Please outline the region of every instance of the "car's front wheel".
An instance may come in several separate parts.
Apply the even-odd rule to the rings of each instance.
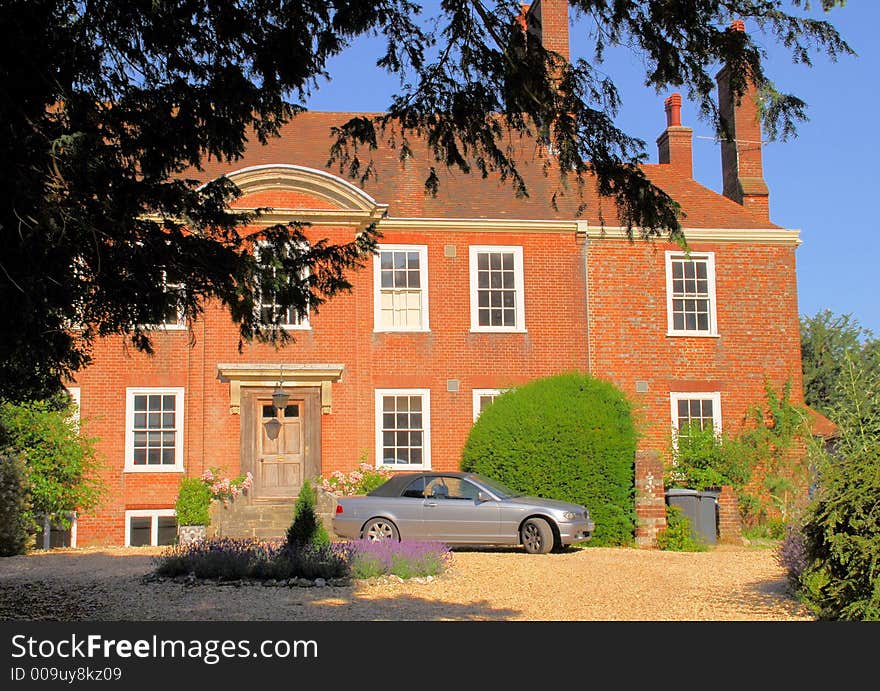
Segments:
[[[546,520],[539,518],[530,518],[523,525],[521,531],[521,540],[526,552],[534,554],[541,554],[550,552],[553,548],[554,544],[554,535],[551,527]]]
[[[372,541],[386,540],[390,539],[400,541],[399,532],[395,524],[389,520],[384,518],[375,518],[369,520],[364,526],[362,533],[363,538]]]

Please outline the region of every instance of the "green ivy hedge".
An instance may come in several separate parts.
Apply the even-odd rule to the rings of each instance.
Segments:
[[[592,545],[622,545],[631,543],[635,524],[634,493],[634,459],[637,437],[630,404],[623,393],[611,383],[578,373],[570,373],[537,380],[501,395],[480,416],[472,429],[463,451],[462,469],[494,478],[525,494],[575,502],[587,505],[596,524]]]

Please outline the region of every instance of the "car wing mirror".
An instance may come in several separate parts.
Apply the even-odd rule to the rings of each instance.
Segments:
[[[484,491],[479,491],[477,495],[477,501],[482,502],[491,501],[492,497],[488,493]]]

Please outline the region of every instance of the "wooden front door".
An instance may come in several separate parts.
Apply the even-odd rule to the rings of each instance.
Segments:
[[[255,481],[259,488],[258,495],[262,497],[289,497],[298,495],[303,480],[304,460],[304,442],[303,405],[302,401],[291,401],[282,409],[276,410],[271,400],[257,399],[259,425],[256,426],[256,468]],[[277,436],[270,438],[268,423],[277,420]]]
[[[320,420],[316,412],[320,410],[317,396],[309,390],[295,391],[284,408],[277,411],[271,401],[271,391],[256,390],[248,393],[247,398],[243,396],[242,417],[242,469],[252,471],[254,478],[253,499],[283,499],[297,497],[304,480],[320,474]],[[277,434],[270,434],[272,422],[277,420]]]

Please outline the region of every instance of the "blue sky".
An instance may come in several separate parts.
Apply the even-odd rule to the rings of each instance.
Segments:
[[[815,57],[813,68],[792,64],[785,51],[768,40],[760,40],[768,52],[767,72],[780,90],[792,92],[807,102],[809,121],[800,124],[797,137],[784,142],[770,142],[764,148],[764,175],[770,189],[771,220],[779,225],[800,230],[803,243],[797,251],[799,313],[811,316],[826,308],[837,314],[850,314],[864,326],[880,336],[880,223],[870,210],[874,200],[880,200],[877,169],[880,150],[876,133],[880,106],[880,42],[876,38],[880,21],[880,3],[875,0],[849,0],[848,5],[824,15],[818,10],[811,14],[831,20],[858,55],[833,63],[825,57]],[[356,44],[329,64],[332,81],[324,84],[307,105],[311,110],[384,111],[397,82],[375,67],[376,44],[367,39]],[[655,139],[666,125],[662,102],[669,93],[657,94],[642,85],[643,76],[637,59],[621,50],[610,58],[605,67],[622,92],[623,104],[617,125],[646,142],[650,163],[657,160]],[[682,123],[694,129],[694,176],[700,182],[715,191],[721,190],[720,150],[709,124],[697,119],[697,108],[683,97]],[[573,58],[583,54],[575,25],[571,38]]]

